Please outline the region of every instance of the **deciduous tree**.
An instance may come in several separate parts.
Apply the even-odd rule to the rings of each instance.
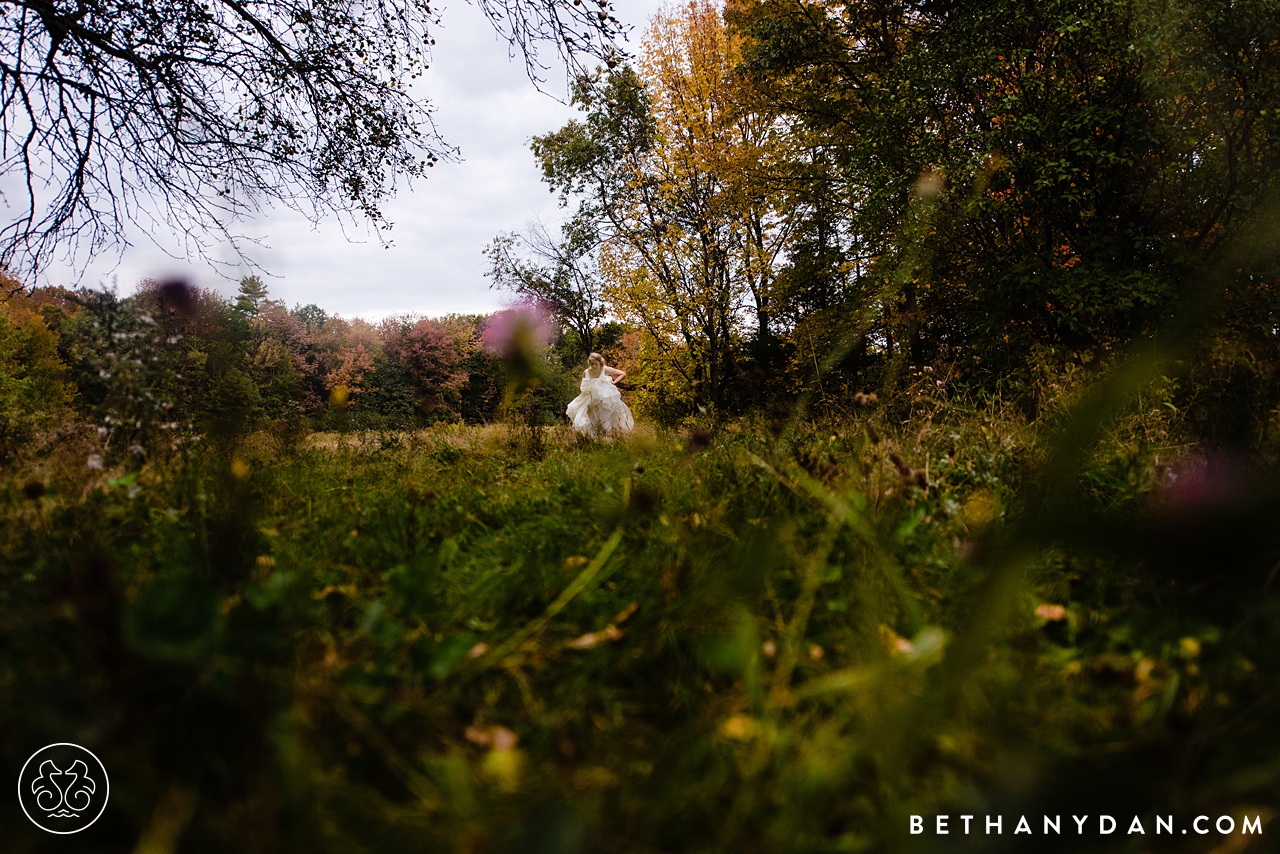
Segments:
[[[596,257],[599,240],[595,223],[580,214],[562,226],[559,238],[552,236],[541,222],[531,223],[524,232],[498,235],[485,251],[491,265],[487,274],[497,286],[509,289],[553,311],[561,324],[577,335],[579,355],[583,358],[595,349],[596,328],[604,321],[606,314],[602,280]]]
[[[353,212],[383,227],[382,205],[400,177],[414,178],[454,151],[436,133],[427,105],[412,93],[412,83],[427,67],[439,18],[430,0],[235,0],[136,2],[129,0],[8,0],[0,17],[0,172],[11,218],[0,229],[0,266],[24,274],[42,269],[59,251],[78,263],[124,240],[127,223],[180,235],[189,251],[202,252],[215,240],[243,246],[234,222],[268,202],[279,202],[312,217]],[[612,57],[618,25],[608,4],[560,0],[479,0],[477,5],[504,37],[523,52],[532,76],[547,70],[538,48],[550,45],[576,67],[576,56]]]
[[[646,35],[639,65],[579,83],[575,96],[586,117],[533,142],[547,181],[567,199],[581,195],[580,216],[595,218],[602,237],[601,264],[609,284],[608,295],[616,312],[644,329],[675,373],[712,403],[721,402],[727,363],[735,342],[751,332],[767,338],[773,323],[773,292],[788,227],[763,176],[777,161],[781,135],[770,113],[752,99],[737,75],[738,49],[715,4],[700,0],[680,9],[659,11]]]
[[[814,173],[811,194],[831,199],[839,253],[857,264],[865,285],[842,294],[845,316],[880,317],[856,329],[883,349],[918,362],[961,354],[1006,368],[1019,366],[1033,347],[1052,346],[1075,350],[1114,346],[1157,327],[1178,297],[1202,277],[1274,198],[1280,147],[1274,104],[1280,89],[1280,31],[1270,2],[1106,0],[1090,4],[1018,1],[929,3],[808,3],[768,0],[733,5],[731,21],[746,38],[743,65],[759,88],[790,118],[808,151],[820,152],[829,168]],[[795,247],[792,264],[823,269],[820,246]]]

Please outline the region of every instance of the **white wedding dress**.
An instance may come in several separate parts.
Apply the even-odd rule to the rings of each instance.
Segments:
[[[595,378],[586,370],[580,384],[580,393],[568,406],[566,412],[575,430],[593,437],[626,433],[634,428],[634,419],[630,410],[622,400],[620,392],[603,371]]]

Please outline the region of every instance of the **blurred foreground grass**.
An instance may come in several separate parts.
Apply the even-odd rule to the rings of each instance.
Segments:
[[[1273,815],[1280,791],[1275,473],[1266,461],[1187,446],[1157,389],[1124,410],[1065,491],[1046,490],[1036,474],[1052,463],[1038,430],[998,403],[935,405],[826,423],[730,422],[712,433],[641,430],[627,442],[588,443],[559,428],[447,427],[413,433],[246,437],[127,469],[91,469],[76,442],[5,474],[0,542],[0,741],[7,768],[54,740],[90,745],[112,774],[111,805],[99,825],[74,839],[77,851],[587,851],[1134,850],[1127,837],[955,837],[909,836],[907,815],[945,813],[1060,814]],[[3,823],[7,851],[67,850],[8,810]],[[1159,850],[1209,850],[1198,837]],[[1276,850],[1270,825],[1251,850]]]

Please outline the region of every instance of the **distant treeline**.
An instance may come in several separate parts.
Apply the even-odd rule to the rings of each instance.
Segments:
[[[501,418],[509,370],[500,353],[482,343],[484,334],[505,315],[391,316],[377,323],[331,315],[316,305],[287,306],[270,298],[260,278],[245,277],[234,300],[179,282],[143,281],[135,294],[123,298],[109,291],[44,288],[18,292],[0,307],[0,444],[9,453],[74,410],[86,418],[114,448],[146,449],[172,435],[234,433],[269,427],[288,430],[410,428],[441,422],[484,423]],[[572,375],[578,370],[577,342],[572,333],[551,342],[541,380],[521,401],[521,419],[553,422],[575,391]],[[599,341],[620,347],[625,331],[615,323],[600,328]]]

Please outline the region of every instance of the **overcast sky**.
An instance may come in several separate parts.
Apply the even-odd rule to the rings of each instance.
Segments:
[[[428,179],[404,188],[383,210],[394,225],[389,249],[361,230],[349,234],[359,242],[350,242],[336,222],[324,222],[317,228],[290,211],[277,211],[245,224],[242,232],[263,239],[270,248],[254,250],[254,257],[271,275],[266,280],[272,296],[289,304],[314,303],[331,313],[377,319],[396,312],[435,315],[494,311],[511,297],[489,287],[482,249],[499,231],[518,230],[536,216],[551,224],[563,218],[555,198],[542,183],[528,143],[532,136],[556,129],[575,114],[548,94],[540,94],[526,77],[522,58],[512,59],[478,10],[461,0],[453,0],[443,13],[432,65],[420,90],[434,104],[437,127],[447,142],[461,148],[462,162],[436,165]],[[142,235],[135,235],[118,266],[114,256],[91,267],[80,281],[87,286],[116,281],[121,293],[129,293],[140,278],[183,275],[197,284],[231,294],[237,285],[205,266],[185,264],[169,258]],[[617,17],[635,27],[625,48],[633,51],[658,2],[654,0],[618,0]],[[550,74],[547,90],[564,98],[563,75]],[[68,283],[76,277],[69,268],[61,275]],[[50,270],[50,279],[56,284],[60,273]]]

